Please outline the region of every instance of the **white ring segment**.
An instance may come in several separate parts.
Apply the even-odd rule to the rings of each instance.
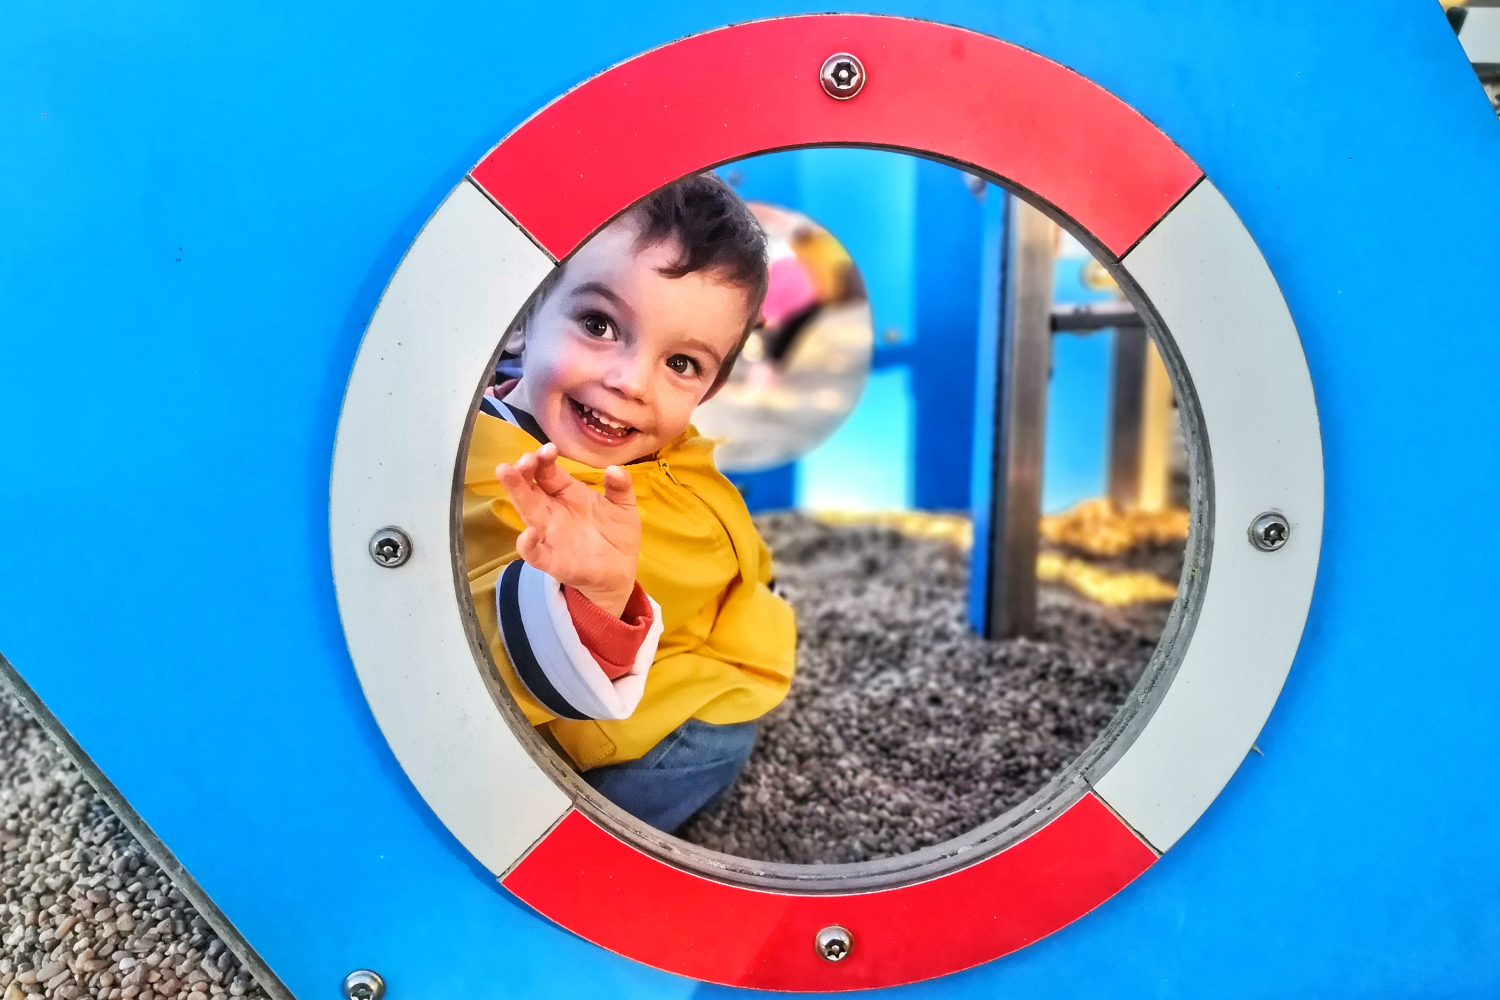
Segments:
[[[1489,65],[1500,64],[1500,8],[1466,7],[1464,18],[1458,34],[1458,38],[1468,60],[1474,64]]]
[[[368,704],[403,769],[434,812],[465,847],[496,876],[504,872],[569,809],[570,799],[536,764],[494,705],[469,644],[454,576],[451,522],[455,464],[478,380],[516,313],[555,264],[503,213],[467,180],[456,187],[424,226],[394,274],[365,333],[348,385],[337,435],[330,489],[330,533],[336,593],[349,650]],[[402,528],[413,540],[411,559],[398,569],[381,568],[367,553],[370,535],[389,524]]]
[[[1320,551],[1324,499],[1321,439],[1313,387],[1299,337],[1280,289],[1248,231],[1222,195],[1205,178],[1121,262],[1162,318],[1185,364],[1200,403],[1213,479],[1212,554],[1196,624],[1174,679],[1145,728],[1094,787],[1097,793],[1160,852],[1174,844],[1218,795],[1248,753],[1276,701],[1297,650],[1309,608]],[[1276,552],[1261,552],[1247,540],[1253,518],[1270,509],[1282,512],[1292,526],[1288,542]]]
[[[490,668],[470,647],[454,575],[451,525],[455,464],[472,403],[473,379],[484,369],[512,319],[554,264],[503,212],[466,181],[453,191],[419,234],[380,301],[356,359],[339,425],[331,487],[330,520],[335,585],[351,657],[376,720],[405,771],[437,816],[487,869],[500,876],[564,815],[572,801],[538,766],[497,709],[481,675]],[[1195,624],[1176,674],[1146,725],[1095,785],[1096,793],[1157,850],[1167,850],[1209,806],[1243,760],[1272,709],[1298,647],[1316,575],[1323,516],[1322,452],[1313,388],[1298,334],[1273,276],[1250,235],[1221,194],[1204,179],[1121,262],[1164,322],[1186,367],[1201,406],[1213,485],[1212,554]],[[366,552],[370,535],[389,524],[401,527],[414,539],[412,559],[397,570],[378,567]],[[1255,516],[1280,510],[1292,524],[1289,543],[1272,554],[1255,549],[1246,534]]]

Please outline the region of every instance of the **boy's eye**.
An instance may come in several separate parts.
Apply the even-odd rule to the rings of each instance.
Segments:
[[[678,354],[669,358],[666,363],[669,368],[680,374],[701,374],[701,365],[694,359],[686,355]]]
[[[582,324],[586,332],[595,337],[615,339],[612,322],[606,317],[599,314],[588,314],[582,318]]]

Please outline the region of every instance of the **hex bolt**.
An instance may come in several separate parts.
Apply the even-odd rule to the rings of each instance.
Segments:
[[[396,568],[407,562],[411,555],[413,547],[410,537],[401,529],[393,526],[388,526],[377,531],[371,538],[369,544],[369,553],[374,562],[385,568]]]
[[[1289,539],[1291,527],[1285,516],[1278,511],[1269,511],[1256,516],[1249,529],[1249,539],[1257,549],[1268,552],[1275,551],[1283,547]]]
[[[343,994],[346,1000],[381,1000],[385,993],[385,984],[382,977],[372,970],[360,969],[350,973],[343,982]]]
[[[830,962],[837,962],[846,958],[852,950],[852,933],[847,929],[838,925],[832,925],[819,931],[815,939],[815,949],[820,957]]]
[[[819,78],[825,93],[836,100],[848,100],[854,97],[860,92],[866,81],[865,69],[857,57],[849,53],[841,52],[829,56],[824,62],[820,70]]]

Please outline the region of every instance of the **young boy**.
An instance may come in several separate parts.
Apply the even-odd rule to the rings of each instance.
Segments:
[[[759,313],[767,282],[765,238],[745,204],[712,174],[687,177],[657,192],[605,228],[552,274],[512,333],[506,350],[520,355],[521,378],[499,397],[487,395],[476,421],[466,472],[464,522],[467,568],[481,626],[505,682],[532,724],[544,728],[595,788],[633,815],[669,833],[727,792],[752,750],[756,720],[785,698],[794,666],[796,634],[792,610],[769,590],[771,559],[737,491],[712,464],[713,445],[688,425],[692,411],[721,387]]]

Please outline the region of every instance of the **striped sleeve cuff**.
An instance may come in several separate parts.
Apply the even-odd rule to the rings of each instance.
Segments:
[[[612,682],[579,637],[560,584],[550,576],[517,559],[504,569],[495,592],[502,642],[520,680],[541,705],[556,716],[569,719],[621,720],[630,717],[640,701],[662,632],[660,607],[646,595],[653,611],[651,627],[639,648],[630,671]]]
[[[624,609],[619,616],[611,615],[572,587],[566,586],[562,588],[571,619],[582,643],[612,681],[634,670],[636,656],[642,642],[648,634],[655,616],[650,601],[640,583],[636,582]]]

